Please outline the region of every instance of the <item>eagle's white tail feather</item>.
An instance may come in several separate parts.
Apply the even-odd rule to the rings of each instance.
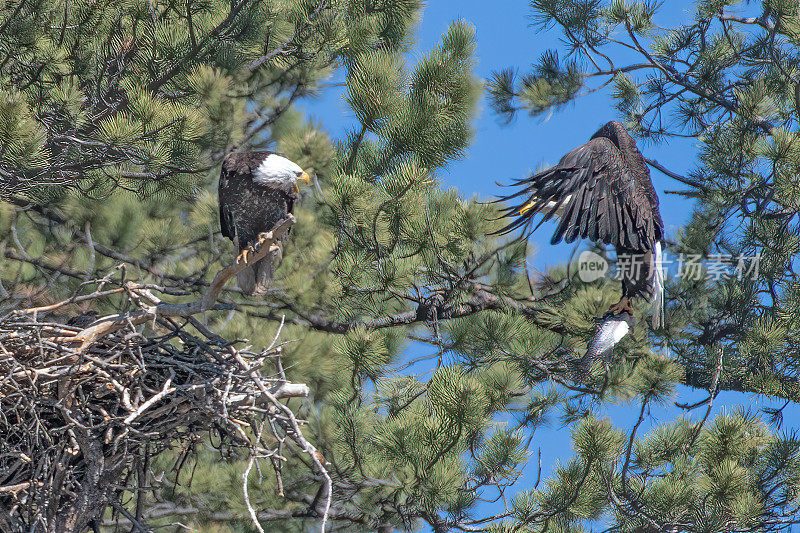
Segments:
[[[654,259],[655,265],[653,287],[653,297],[652,301],[653,305],[653,326],[659,328],[663,326],[664,322],[664,283],[663,260],[661,242],[656,242],[654,248]]]

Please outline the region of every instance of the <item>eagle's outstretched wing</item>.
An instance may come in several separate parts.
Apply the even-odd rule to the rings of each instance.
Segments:
[[[561,219],[550,241],[553,245],[561,241],[572,242],[578,237],[613,245],[616,249],[651,250],[655,241],[662,238],[663,231],[648,199],[627,170],[620,151],[609,138],[597,137],[564,155],[557,165],[527,178],[517,180],[515,185],[524,186],[521,191],[499,198],[501,202],[523,197],[523,202],[504,209],[504,216],[518,215],[516,219],[496,233],[507,233],[523,226],[526,232],[535,230],[545,221],[557,217]],[[529,228],[536,213],[545,215],[533,229]]]

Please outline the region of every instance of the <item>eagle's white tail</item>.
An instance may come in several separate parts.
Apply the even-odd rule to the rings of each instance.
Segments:
[[[653,313],[652,320],[654,328],[659,328],[663,326],[664,322],[664,283],[663,260],[661,242],[656,242],[654,248],[654,261],[653,296],[652,302],[653,306]]]

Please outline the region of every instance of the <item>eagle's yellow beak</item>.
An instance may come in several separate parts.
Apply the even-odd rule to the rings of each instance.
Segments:
[[[519,212],[520,215],[525,215],[527,211],[528,211],[533,208],[535,202],[529,201],[527,203],[523,205]]]
[[[308,173],[304,171],[303,171],[300,176],[298,176],[296,181],[295,184],[296,193],[300,194],[299,193],[299,188],[297,184],[297,181],[305,181],[306,185],[310,184],[310,177]]]

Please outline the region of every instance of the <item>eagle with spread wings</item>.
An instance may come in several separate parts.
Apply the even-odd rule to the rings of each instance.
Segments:
[[[546,221],[553,219],[559,220],[550,244],[558,244],[562,239],[569,244],[579,238],[610,245],[615,248],[622,277],[622,297],[608,312],[616,316],[626,313],[633,317],[631,298],[650,298],[654,299],[653,324],[660,327],[663,320],[663,276],[661,261],[664,228],[659,209],[659,200],[651,181],[648,167],[634,140],[620,122],[612,121],[600,128],[589,141],[564,155],[556,165],[529,177],[517,180],[514,184],[523,188],[498,200],[517,203],[504,209],[503,216],[517,216],[514,220],[496,233],[507,233],[521,227],[526,237]],[[544,215],[535,226],[531,228],[535,214]]]
[[[237,262],[248,263],[248,256],[259,239],[259,234],[272,230],[275,225],[287,218],[287,214],[292,213],[299,194],[298,181],[309,182],[309,176],[300,166],[283,156],[269,151],[236,151],[227,155],[223,162],[218,186],[219,209],[222,235],[232,240],[237,249]],[[275,251],[238,272],[238,285],[246,295],[263,295],[269,287],[275,270],[281,259],[280,251]]]

